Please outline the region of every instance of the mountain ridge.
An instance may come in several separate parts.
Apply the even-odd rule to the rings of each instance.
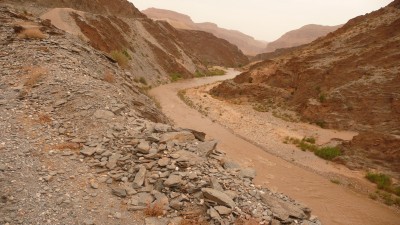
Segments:
[[[196,23],[192,20],[190,16],[170,10],[159,9],[155,8],[150,8],[142,11],[145,15],[156,20],[164,20],[169,22],[173,26],[180,29],[200,30],[212,33],[216,36],[223,39],[227,40],[233,44],[237,45],[245,54],[249,55],[253,55],[261,53],[267,42],[263,41],[259,41],[252,37],[248,35],[236,30],[232,30],[221,28],[216,24],[210,22]]]

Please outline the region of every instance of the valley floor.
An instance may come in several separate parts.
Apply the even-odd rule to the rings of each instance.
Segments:
[[[230,70],[227,76],[188,80],[157,87],[149,92],[160,102],[164,113],[179,126],[186,127],[206,132],[210,138],[218,139],[220,148],[230,157],[245,166],[255,167],[257,171],[256,183],[267,187],[275,191],[284,193],[308,205],[324,224],[397,224],[400,219],[400,215],[397,211],[370,199],[365,195],[351,190],[348,186],[366,191],[373,190],[373,186],[362,179],[364,173],[352,171],[344,167],[320,159],[309,152],[302,152],[294,146],[282,143],[286,136],[300,138],[307,136],[315,136],[318,144],[328,143],[332,138],[350,140],[356,133],[321,129],[307,124],[285,122],[269,114],[255,111],[249,106],[234,105],[212,98],[207,92],[215,82],[234,77],[238,72]],[[178,98],[177,92],[184,89],[188,89],[185,95],[195,107],[200,108],[203,114],[188,106]],[[331,180],[339,180],[341,185],[335,184]]]

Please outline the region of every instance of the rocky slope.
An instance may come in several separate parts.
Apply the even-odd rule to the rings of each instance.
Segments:
[[[336,31],[306,46],[272,60],[267,60],[252,66],[249,71],[242,74],[231,81],[227,81],[212,91],[214,95],[224,97],[228,99],[240,98],[246,101],[255,101],[267,106],[284,106],[299,113],[302,119],[325,127],[354,130],[362,132],[376,132],[385,134],[376,137],[375,145],[371,143],[371,148],[355,147],[360,142],[354,141],[351,149],[345,151],[348,155],[342,158],[357,156],[351,153],[353,150],[362,149],[363,158],[368,158],[371,163],[366,163],[358,158],[351,163],[351,167],[387,169],[399,176],[400,148],[397,141],[386,142],[385,140],[398,139],[400,123],[399,105],[400,89],[399,70],[400,30],[398,29],[400,22],[400,1],[397,0],[384,8],[366,15],[355,18]],[[379,151],[386,147],[386,151]]]
[[[285,48],[289,48],[302,45],[307,44],[315,40],[320,37],[324,36],[329,33],[335,31],[343,25],[335,26],[326,26],[311,24],[302,27],[298,29],[287,32],[278,39],[272,42],[268,43],[266,47],[263,52],[273,52],[278,49]]]
[[[154,22],[141,13],[130,3],[125,0],[103,2],[99,3],[92,0],[78,1],[51,1],[39,0],[35,1],[15,0],[10,0],[6,2],[18,3],[21,10],[31,8],[36,15],[40,15],[44,19],[49,19],[57,27],[88,41],[93,47],[106,53],[117,61],[139,81],[146,84],[156,84],[168,82],[171,75],[182,77],[192,77],[197,70],[207,75],[207,66],[212,66],[216,63],[221,66],[235,67],[247,63],[248,59],[233,45],[224,40],[205,34],[201,39],[204,46],[209,42],[218,43],[219,52],[224,52],[224,55],[217,55],[208,48],[194,48],[196,52],[189,51],[187,47],[197,43],[200,39],[181,38],[183,34],[166,23],[160,22]],[[193,36],[200,36],[196,32]]]
[[[166,124],[167,120],[154,104],[133,81],[132,75],[122,69],[102,52],[96,49],[78,37],[64,32],[26,12],[19,12],[11,6],[0,3],[0,65],[2,69],[0,79],[0,160],[0,224],[7,224],[197,224],[230,224],[240,221],[244,223],[259,221],[265,224],[321,224],[316,218],[310,219],[310,209],[281,194],[256,186],[252,182],[256,172],[250,168],[241,168],[216,149],[217,141],[205,140],[204,133],[174,127]]]
[[[162,20],[166,21],[176,28],[180,29],[193,30],[199,30],[211,33],[218,37],[226,40],[235,45],[239,47],[242,52],[247,55],[255,55],[262,52],[268,42],[256,40],[252,37],[248,35],[242,33],[238,31],[221,28],[217,25],[213,23],[197,23],[193,22],[191,18],[187,15],[172,11],[168,10],[154,8],[150,8],[142,11],[145,14],[150,18],[157,20]]]

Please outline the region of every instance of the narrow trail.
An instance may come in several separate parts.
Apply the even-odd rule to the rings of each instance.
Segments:
[[[179,126],[193,129],[205,132],[208,138],[216,138],[219,142],[219,148],[227,153],[228,157],[241,163],[242,165],[254,167],[257,171],[256,184],[263,184],[267,183],[269,188],[276,191],[282,192],[312,208],[312,213],[318,216],[325,225],[400,225],[400,214],[393,209],[369,199],[365,196],[355,192],[347,188],[334,184],[327,179],[319,175],[308,170],[290,163],[265,151],[234,134],[226,128],[219,124],[213,122],[185,104],[177,95],[178,91],[184,89],[191,88],[235,77],[239,72],[230,69],[228,74],[224,76],[201,78],[186,80],[179,82],[160,86],[150,90],[150,94],[160,102],[163,112]]]

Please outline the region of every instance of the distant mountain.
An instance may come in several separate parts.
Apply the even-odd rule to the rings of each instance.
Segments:
[[[146,14],[150,18],[157,20],[164,20],[171,24],[174,27],[179,29],[194,30],[199,30],[208,32],[213,34],[218,37],[226,40],[233,44],[237,45],[242,52],[247,55],[255,55],[264,51],[267,42],[263,41],[257,40],[250,36],[235,30],[230,30],[218,27],[218,25],[209,22],[203,23],[194,23],[190,17],[184,14],[183,14],[168,10],[154,8],[150,8],[142,11],[142,13]]]
[[[333,26],[324,26],[320,25],[310,24],[311,25],[306,25],[298,29],[290,31],[286,33],[278,39],[274,41],[269,43],[264,51],[265,52],[272,52],[276,50],[276,49],[293,47],[309,43],[320,37],[324,36],[329,33],[335,31],[343,25]]]

